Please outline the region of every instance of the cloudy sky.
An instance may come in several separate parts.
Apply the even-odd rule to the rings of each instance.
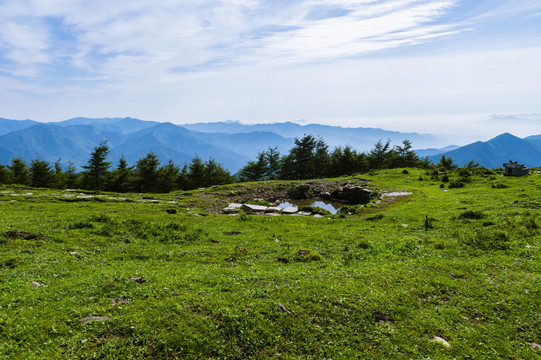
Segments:
[[[182,123],[236,120],[246,123],[299,121],[347,126],[371,126],[394,130],[457,134],[471,131],[488,137],[504,129],[519,135],[541,133],[541,114],[541,99],[541,0],[114,0],[0,0],[0,117],[44,121],[56,121],[78,116],[93,117],[136,117],[141,119]],[[529,114],[520,118],[490,117],[496,115]]]

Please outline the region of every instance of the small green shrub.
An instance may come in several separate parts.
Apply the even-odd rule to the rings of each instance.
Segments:
[[[68,224],[68,229],[89,229],[94,227],[94,225],[92,222],[86,221],[78,221],[69,225]]]
[[[337,214],[346,216],[344,215],[352,214],[352,215],[360,213],[363,207],[362,205],[344,205],[344,206],[339,209],[338,208]]]
[[[464,244],[478,249],[486,251],[497,250],[506,250],[510,249],[510,239],[508,235],[501,231],[497,231],[481,230],[470,235],[464,240]]]
[[[298,261],[306,262],[311,261],[318,261],[322,260],[322,256],[319,252],[309,249],[300,249],[297,253],[295,258]]]
[[[366,220],[371,221],[375,221],[380,220],[384,218],[384,215],[380,213],[381,214],[377,214],[366,218]]]
[[[372,245],[366,240],[361,240],[357,245],[358,248],[367,250],[368,249],[372,248]]]
[[[485,214],[480,211],[467,210],[459,215],[458,218],[461,219],[470,219],[477,220],[485,218]]]
[[[465,187],[465,183],[461,181],[451,181],[449,184],[449,188],[463,188]]]

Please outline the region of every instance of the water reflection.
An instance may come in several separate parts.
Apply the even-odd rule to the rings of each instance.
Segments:
[[[280,203],[277,207],[284,209],[290,207],[297,208],[307,206],[318,207],[327,210],[332,214],[336,214],[339,208],[341,208],[344,204],[338,202],[324,201],[319,200],[315,201],[312,199],[308,199],[304,200],[288,200],[288,202],[284,202]]]

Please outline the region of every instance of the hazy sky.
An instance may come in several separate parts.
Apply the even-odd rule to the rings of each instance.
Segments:
[[[506,129],[519,135],[541,133],[541,116],[528,116],[525,121],[487,120],[490,114],[541,114],[541,0],[174,0],[0,0],[0,117],[44,121],[56,121],[78,116],[93,117],[131,117],[177,123],[239,120],[246,123],[300,121],[350,126],[371,126],[394,130],[463,133],[472,130],[488,135]]]

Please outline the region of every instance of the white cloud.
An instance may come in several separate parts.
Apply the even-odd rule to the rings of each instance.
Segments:
[[[5,0],[0,3],[0,63],[4,72],[15,76],[2,78],[0,106],[7,114],[20,112],[22,117],[51,120],[79,116],[132,116],[165,121],[207,121],[231,118],[246,121],[280,121],[301,119],[355,126],[385,126],[405,130],[411,127],[450,131],[459,121],[436,120],[464,118],[488,113],[541,112],[536,96],[540,91],[541,76],[536,62],[541,56],[539,48],[519,49],[514,43],[504,46],[505,50],[479,53],[473,48],[481,43],[487,50],[500,48],[496,38],[475,39],[476,28],[485,21],[502,26],[519,26],[504,21],[506,16],[538,16],[541,5],[538,0],[510,1],[482,0],[472,3],[461,0],[179,0]],[[414,45],[438,43],[441,47],[417,47],[425,51],[416,56]],[[438,39],[470,39],[468,46]],[[469,11],[459,12],[465,4]]]
[[[279,2],[248,0],[195,1],[181,2],[171,0],[158,2],[148,0],[136,1],[127,0],[107,1],[30,0],[23,7],[20,2],[6,1],[0,8],[4,20],[17,29],[18,34],[10,34],[9,27],[2,35],[3,42],[11,49],[7,57],[20,65],[31,59],[34,64],[50,62],[60,52],[72,59],[72,64],[80,69],[106,74],[112,79],[119,73],[122,80],[132,70],[131,77],[137,78],[147,63],[149,71],[160,71],[165,74],[172,68],[202,66],[210,62],[223,65],[250,62],[300,63],[335,59],[419,42],[449,34],[453,26],[426,26],[432,21],[455,5],[456,1],[421,1],[417,0],[373,1],[360,1],[344,0]],[[346,10],[343,16],[311,20],[306,17],[315,7],[328,6]],[[49,39],[43,25],[45,17],[60,19],[64,33]],[[63,43],[73,36],[76,42],[68,54]],[[277,27],[295,27],[284,31],[271,31]],[[25,19],[26,24],[16,24],[14,19]],[[266,28],[272,30],[260,32]]]

